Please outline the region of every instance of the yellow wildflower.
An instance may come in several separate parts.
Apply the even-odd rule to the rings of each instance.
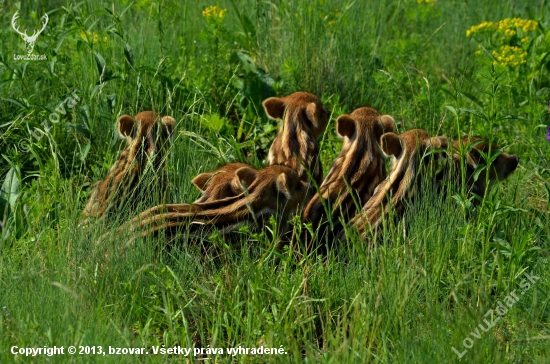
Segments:
[[[220,22],[225,18],[227,11],[227,9],[223,9],[215,5],[205,8],[206,9],[202,12],[202,16],[207,20],[212,20],[216,22]]]
[[[516,29],[520,29],[524,32],[531,32],[536,30],[538,26],[537,22],[533,20],[529,20],[518,18],[506,18],[496,22],[484,22],[478,25],[472,27],[465,33],[468,37],[473,34],[477,33],[481,33],[487,31],[494,31],[505,35],[509,37],[516,35],[517,32]]]
[[[335,9],[331,11],[326,15],[320,15],[320,18],[327,22],[327,26],[332,26],[336,25],[338,21],[341,17],[342,13],[339,9]]]
[[[505,31],[505,35],[511,37],[515,35],[516,35],[516,31],[511,29],[506,29]]]
[[[504,66],[517,66],[526,63],[526,59],[527,53],[522,49],[516,46],[505,45],[499,48],[499,50],[493,50],[492,54],[495,59],[494,64],[500,64]]]
[[[488,31],[495,30],[498,28],[496,24],[492,22],[484,22],[476,26],[472,26],[468,31],[467,29],[466,35],[469,36],[476,33],[480,33]]]
[[[92,31],[80,31],[80,36],[83,40],[87,40],[90,44],[97,44],[99,41],[99,35],[96,33]],[[105,43],[109,40],[108,39],[107,35],[104,35],[101,40],[101,41]]]
[[[475,55],[480,56],[483,54],[483,48],[482,46],[478,44],[477,49],[475,52]]]

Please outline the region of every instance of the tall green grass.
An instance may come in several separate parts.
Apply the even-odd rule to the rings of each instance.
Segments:
[[[431,363],[436,362],[547,362],[549,355],[548,205],[550,192],[548,144],[543,126],[550,124],[545,105],[550,98],[547,81],[529,75],[547,68],[531,68],[519,78],[514,72],[494,73],[474,55],[476,44],[464,35],[467,29],[486,20],[520,17],[539,21],[542,40],[531,52],[549,51],[547,2],[436,2],[433,6],[415,1],[250,1],[188,2],[142,0],[113,2],[32,1],[0,4],[0,154],[1,197],[0,284],[0,362],[153,362],[186,361],[182,356],[99,356],[13,357],[10,347],[79,346],[147,347],[156,345],[211,348],[283,346],[287,355],[210,357],[219,362]],[[335,118],[365,104],[395,117],[400,131],[418,127],[456,139],[463,132],[487,136],[521,158],[519,167],[508,180],[500,184],[474,209],[458,194],[442,199],[429,189],[408,209],[402,221],[384,228],[373,243],[356,238],[324,255],[303,255],[291,250],[273,253],[274,238],[268,233],[243,234],[240,244],[230,246],[214,236],[198,245],[184,235],[169,249],[163,239],[138,239],[132,247],[121,252],[127,236],[116,233],[100,244],[99,239],[145,208],[163,202],[191,202],[199,195],[190,182],[195,175],[229,161],[246,161],[260,167],[276,126],[261,111],[261,97],[304,90],[320,95]],[[98,221],[83,229],[77,224],[92,183],[103,177],[123,146],[115,134],[115,121],[121,113],[133,114],[151,108],[178,121],[168,158],[169,186],[155,186],[136,209],[124,208],[107,221]],[[475,340],[470,333],[483,321],[485,313],[518,287],[526,271],[541,277],[490,331]],[[51,17],[45,32],[39,36],[34,53],[48,55],[48,62],[15,62],[12,53],[25,54],[24,43],[10,27],[11,16],[19,9],[22,28],[32,30],[46,10]],[[81,101],[39,141],[31,133],[76,89]],[[326,172],[341,147],[331,121],[320,151]],[[210,4],[227,9],[227,16],[218,27],[208,25],[201,13]],[[473,338],[474,345],[460,360],[451,347],[462,353],[465,337]],[[521,118],[497,121],[508,114]],[[254,64],[241,64],[248,57]]]

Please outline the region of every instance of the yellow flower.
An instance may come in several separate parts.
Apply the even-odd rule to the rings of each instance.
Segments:
[[[538,25],[538,24],[536,21],[530,20],[526,22],[527,23],[523,25],[522,30],[525,32],[534,31],[537,29]]]
[[[480,56],[483,54],[483,48],[482,46],[478,44],[477,49],[475,52],[475,55]]]
[[[497,29],[497,25],[495,23],[491,22],[484,22],[476,26],[472,26],[468,31],[467,29],[466,35],[469,36],[473,34],[480,33],[492,30],[496,30]]]
[[[87,40],[90,44],[97,44],[99,41],[99,35],[96,33],[92,31],[80,31],[80,36],[83,40]],[[108,39],[107,35],[104,35],[101,40],[102,42],[107,43]]]
[[[515,29],[520,29],[524,32],[531,32],[536,30],[538,26],[537,22],[533,20],[529,20],[518,18],[506,18],[496,22],[484,22],[478,25],[472,27],[465,33],[468,37],[473,34],[480,33],[487,31],[492,31],[503,34],[508,37],[511,37],[517,34],[517,30]]]
[[[493,50],[492,54],[495,59],[494,64],[500,64],[504,66],[517,66],[526,63],[526,59],[527,53],[522,49],[516,46],[505,45],[501,47],[497,50]]]
[[[335,9],[331,11],[325,16],[321,16],[323,19],[327,21],[327,25],[330,26],[334,26],[341,17],[342,15],[341,11],[337,9]]]
[[[207,20],[212,20],[216,22],[220,22],[221,23],[225,17],[227,12],[227,9],[222,9],[215,5],[205,8],[206,9],[202,12],[202,16]]]

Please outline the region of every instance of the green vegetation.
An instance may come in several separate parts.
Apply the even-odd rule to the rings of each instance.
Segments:
[[[547,363],[550,357],[550,292],[549,247],[550,143],[545,136],[550,120],[550,15],[547,1],[443,1],[261,0],[173,1],[29,1],[14,3],[0,0],[0,229],[0,362],[186,362],[185,356],[152,355],[150,348],[158,345],[206,348],[255,347],[285,348],[287,355],[214,355],[211,362],[450,363]],[[429,192],[408,210],[402,224],[386,227],[373,246],[357,238],[327,255],[272,252],[273,238],[268,234],[244,234],[241,245],[229,246],[214,237],[200,246],[183,238],[169,251],[162,240],[142,239],[124,254],[118,252],[126,237],[114,236],[107,246],[97,245],[98,239],[140,211],[127,208],[107,221],[98,221],[83,230],[77,224],[93,183],[104,176],[123,146],[116,136],[116,117],[151,109],[178,121],[168,160],[169,187],[151,186],[151,196],[143,196],[141,209],[163,202],[191,202],[199,195],[189,181],[199,173],[238,159],[261,167],[277,125],[267,119],[260,105],[264,98],[302,89],[319,95],[333,114],[321,147],[325,174],[341,146],[334,132],[334,119],[360,106],[371,106],[396,118],[400,132],[419,126],[432,134],[457,138],[463,133],[485,136],[520,157],[520,165],[510,178],[495,187],[476,209],[459,191],[441,201]],[[63,355],[52,357],[13,357],[10,348],[56,346],[146,347],[150,355],[132,356]],[[27,55],[25,43],[9,24],[17,9],[22,30],[39,29],[41,16],[47,11],[50,21],[34,46],[34,54],[46,54],[47,61],[16,61],[14,54]],[[512,292],[525,292],[492,329],[474,336],[486,313]],[[526,291],[520,284],[530,272],[541,278]],[[78,99],[73,107],[58,108],[75,90]],[[451,348],[463,353],[466,337],[474,343],[461,359]]]

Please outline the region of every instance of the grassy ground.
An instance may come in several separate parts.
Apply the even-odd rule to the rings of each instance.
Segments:
[[[224,354],[207,356],[214,362],[432,363],[436,362],[543,363],[550,361],[549,254],[550,143],[545,138],[548,115],[550,55],[549,7],[546,1],[305,1],[124,1],[116,2],[0,1],[0,171],[2,187],[0,194],[0,362],[152,362],[187,361],[184,355],[153,355],[151,346],[224,348]],[[153,186],[137,210],[163,202],[190,202],[199,195],[189,181],[197,174],[236,159],[261,166],[276,126],[261,111],[261,99],[305,89],[320,96],[335,117],[365,104],[395,117],[401,132],[417,126],[454,139],[464,132],[488,137],[521,158],[517,171],[474,209],[457,194],[441,200],[429,192],[408,210],[402,224],[386,227],[373,246],[357,238],[326,256],[312,254],[298,260],[292,250],[270,255],[273,240],[268,233],[244,235],[240,245],[231,247],[213,236],[206,251],[182,238],[177,246],[166,252],[163,241],[141,240],[122,256],[113,247],[124,244],[125,236],[116,236],[100,247],[97,240],[137,212],[126,207],[109,221],[100,221],[83,230],[76,225],[92,184],[103,177],[121,149],[114,127],[118,115],[152,109],[177,119],[177,131],[168,156],[169,187]],[[47,347],[67,346],[145,347],[150,355],[69,355],[28,357],[11,355],[11,347]],[[37,41],[33,54],[46,54],[47,61],[15,61],[13,54],[26,54],[24,43],[9,24],[18,8],[20,29],[36,29],[46,11],[50,21]],[[468,29],[483,22],[516,17],[538,21],[536,29],[506,36],[491,27],[465,36]],[[340,148],[332,121],[321,148],[325,174]],[[283,355],[228,355],[226,348],[256,347],[285,348]],[[76,90],[78,103],[55,123],[50,116]],[[498,61],[505,45],[517,45],[518,55]],[[496,309],[508,302],[507,311],[500,317]],[[212,13],[201,13],[210,5],[220,6]],[[501,317],[486,333],[487,324]]]

